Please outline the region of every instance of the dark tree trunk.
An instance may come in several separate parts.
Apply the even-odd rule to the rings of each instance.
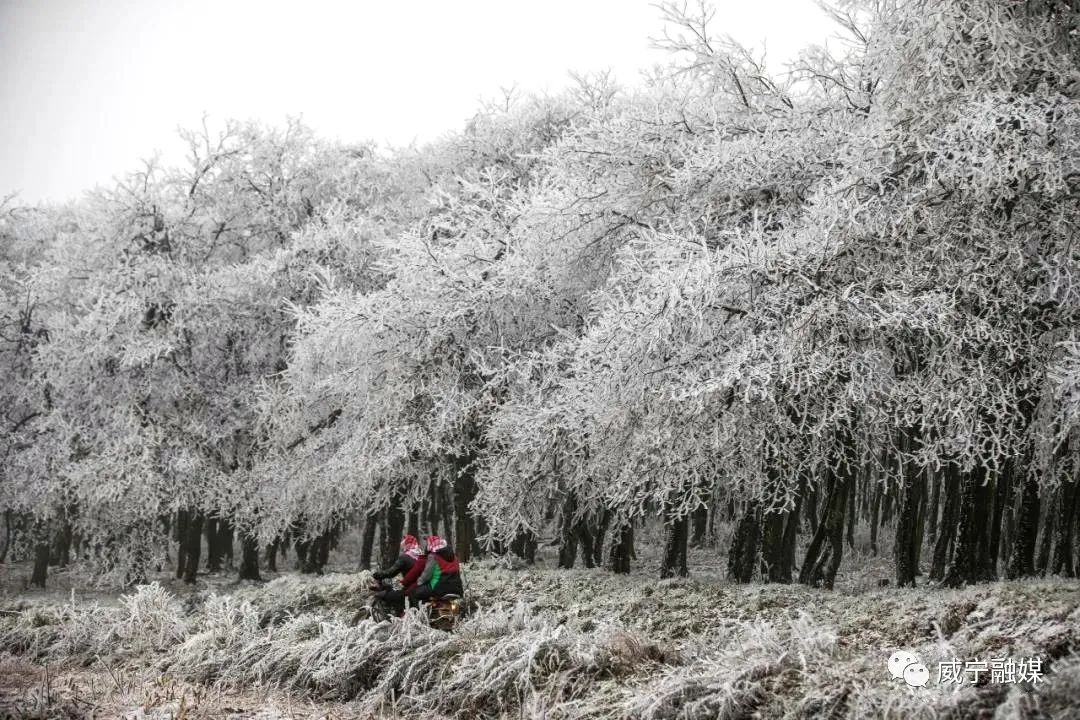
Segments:
[[[871,489],[870,526],[870,548],[872,556],[877,556],[879,551],[878,546],[879,515],[882,492],[880,488],[876,482]]]
[[[70,551],[72,540],[72,525],[66,520],[62,521],[53,541],[50,564],[66,568],[70,561]]]
[[[577,520],[575,516],[577,508],[576,497],[573,493],[567,493],[562,505],[559,527],[559,556],[558,567],[565,569],[572,569],[576,561],[579,541],[576,529]]]
[[[406,519],[405,514],[398,503],[402,500],[396,495],[390,505],[384,511],[383,535],[380,550],[380,567],[389,567],[398,557],[401,540],[404,530]]]
[[[914,567],[916,576],[922,575],[921,566],[921,556],[924,543],[928,498],[927,475],[925,470],[920,470],[918,483],[919,485],[919,496],[918,509],[916,523],[916,535],[914,547]]]
[[[469,506],[475,496],[476,488],[472,463],[473,459],[471,455],[458,460],[458,473],[454,485],[454,500],[455,518],[454,545],[459,561],[466,562],[470,560],[477,537],[475,520],[470,513]]]
[[[1019,506],[1022,499],[1022,490],[1015,469],[1015,462],[1012,465],[1009,483],[1009,501],[1004,510],[1004,516],[1002,525],[999,554],[1006,577],[1011,579],[1011,550],[1014,546],[1016,521],[1019,511]]]
[[[883,526],[887,524],[892,520],[894,504],[894,495],[886,489],[882,497],[881,512],[881,523]]]
[[[986,580],[989,537],[988,533],[990,488],[987,482],[987,470],[985,466],[978,465],[964,478],[959,520],[956,532],[956,546],[952,561],[942,581],[945,587],[959,587],[964,585]]]
[[[366,516],[361,542],[360,569],[371,569],[373,551],[379,516],[379,512],[369,512]]]
[[[313,547],[315,571],[318,574],[322,574],[325,568],[328,563],[330,550],[335,541],[336,531],[336,527],[332,527],[318,536]]]
[[[178,510],[176,522],[174,525],[174,539],[178,542],[177,562],[175,575],[176,579],[182,579],[185,571],[188,527],[190,523],[190,512],[187,510]]]
[[[1078,501],[1077,480],[1074,472],[1071,477],[1063,479],[1058,506],[1054,555],[1051,570],[1051,574],[1075,577],[1073,546]]]
[[[806,499],[805,508],[806,517],[811,535],[816,534],[818,529],[818,500],[819,490],[816,482],[810,489]]]
[[[708,526],[706,531],[709,545],[715,546],[717,531],[716,525],[719,507],[717,501],[714,497],[710,504],[708,511]]]
[[[201,540],[204,518],[202,514],[196,511],[190,511],[185,535],[183,551],[184,558],[183,581],[188,584],[195,584],[199,566],[201,551]]]
[[[943,486],[944,500],[939,527],[934,547],[930,578],[935,581],[943,578],[952,558],[959,514],[960,494],[959,468],[951,463],[945,467],[943,476],[941,481]]]
[[[511,552],[524,560],[527,564],[531,565],[535,563],[535,557],[537,546],[536,536],[533,533],[524,531],[519,533],[511,544]]]
[[[1080,577],[1080,498],[1077,501],[1077,512],[1074,517],[1073,544],[1072,554],[1074,563],[1072,577]]]
[[[813,533],[800,570],[799,582],[803,584],[818,584],[815,577],[817,573],[816,568],[822,556],[827,536],[827,526],[825,522],[820,522]],[[836,484],[835,478],[828,481],[829,488],[826,500],[826,510],[834,504],[833,496],[835,492],[832,486]]]
[[[257,538],[249,532],[242,532],[241,537],[241,562],[239,572],[239,578],[242,580],[261,580],[258,561],[259,549]]]
[[[1044,515],[1042,536],[1039,543],[1039,551],[1036,563],[1036,572],[1040,575],[1045,575],[1048,567],[1052,545],[1052,539],[1055,533],[1056,523],[1061,497],[1060,487],[1052,492]]]
[[[996,576],[1000,553],[1002,529],[1005,510],[1011,502],[1012,497],[1011,488],[1013,482],[1012,471],[1013,459],[1004,462],[995,480],[995,492],[993,506],[993,515],[990,528],[989,563]]]
[[[296,564],[302,574],[321,574],[327,560],[332,534],[328,529],[313,537],[309,538],[298,535],[298,538],[294,544],[296,555]]]
[[[281,543],[280,539],[275,538],[269,545],[266,550],[266,564],[269,572],[277,572],[277,558],[279,547]]]
[[[848,473],[840,482],[840,490],[836,506],[836,514],[830,513],[829,534],[829,542],[831,550],[828,561],[824,566],[820,575],[823,587],[832,591],[836,576],[843,557],[843,541],[841,534],[844,523],[844,515],[845,499],[852,491],[853,477]],[[835,527],[831,525],[835,521]]]
[[[935,547],[938,528],[938,519],[940,503],[941,485],[941,477],[939,472],[928,469],[926,470],[931,473],[931,493],[926,521],[926,541],[928,546],[932,548]]]
[[[594,559],[595,557],[595,546],[594,537],[590,525],[586,519],[577,525],[577,533],[581,550],[582,560],[586,568],[590,569],[595,567]]]
[[[911,478],[906,478],[901,492],[900,505],[894,549],[894,557],[897,585],[901,587],[908,586],[915,587],[916,583],[917,567],[916,552],[918,495],[918,490]]]
[[[634,530],[632,522],[627,522],[618,529],[616,539],[612,546],[610,556],[610,567],[613,572],[619,574],[628,574],[630,570],[630,562],[634,555]]]
[[[207,568],[208,572],[215,573],[220,572],[222,568],[222,559],[224,554],[220,534],[220,520],[216,518],[208,518],[205,523],[205,533],[207,552]]]
[[[762,532],[761,565],[760,576],[769,582],[784,583],[791,583],[791,567],[787,563],[787,556],[784,542],[786,525],[789,518],[789,513],[777,512],[764,512],[761,517]],[[741,583],[750,581],[738,578]]]
[[[13,530],[14,516],[12,510],[5,510],[3,515],[4,521],[4,525],[3,542],[0,546],[0,563],[6,562],[7,555],[11,545],[11,539]]]
[[[406,509],[407,527],[407,533],[416,537],[421,537],[420,522],[421,508],[418,504],[417,506]]]
[[[854,538],[854,531],[857,519],[856,494],[854,485],[848,495],[848,503],[846,523],[846,541],[849,549],[854,550],[855,545]]]
[[[1026,466],[1022,465],[1015,468],[1024,479],[1019,512],[1016,521],[1015,533],[1008,567],[1007,576],[1013,579],[1033,576],[1035,573],[1034,558],[1041,506],[1038,481]]]
[[[689,537],[689,524],[686,517],[674,518],[668,516],[663,558],[660,571],[661,579],[676,576],[684,577],[688,575],[687,558],[687,549]]]
[[[996,486],[991,480],[989,470],[987,469],[980,484],[977,488],[977,498],[979,505],[979,511],[982,521],[977,527],[976,578],[980,581],[990,582],[997,580],[996,569],[993,563],[990,548],[994,498],[996,493]]]
[[[430,534],[439,534],[440,521],[441,515],[441,504],[442,494],[440,484],[433,479],[429,486],[427,505],[427,523]]]
[[[899,505],[894,551],[897,585],[901,587],[908,586],[915,587],[918,572],[919,508],[926,476],[908,455],[921,449],[921,435],[918,427],[910,426],[904,430],[900,443],[903,459],[901,487],[898,499]]]
[[[845,518],[848,494],[851,490],[852,476],[850,459],[851,441],[849,436],[845,444],[845,457],[837,473],[830,471],[831,476],[823,516],[808,549],[800,573],[800,583],[832,589],[843,555]]]
[[[219,551],[223,560],[227,567],[231,568],[234,563],[234,529],[230,520],[226,519],[219,519],[218,526],[218,535]]]
[[[295,556],[293,565],[294,569],[304,574],[313,572],[308,559],[311,545],[311,541],[303,536],[298,536],[293,543],[294,554]]]
[[[791,583],[795,565],[797,536],[799,532],[802,498],[806,488],[806,478],[801,478],[799,494],[796,498],[794,507],[788,515],[784,531],[782,564],[775,576],[775,582]]]
[[[692,519],[692,527],[691,546],[696,547],[700,547],[705,541],[708,526],[709,514],[708,505],[702,505],[693,512]]]
[[[578,516],[578,508],[576,496],[572,493],[566,496],[561,507],[559,517],[559,567],[566,569],[572,568],[576,562],[579,546],[582,559],[587,569],[603,565],[603,555],[604,539],[610,519],[610,511],[606,510],[589,512],[582,517]]]
[[[1080,577],[1080,497],[1077,497],[1075,506],[1076,510],[1073,523],[1073,546],[1072,550],[1073,564],[1073,570],[1072,577]],[[1078,485],[1077,494],[1080,495],[1080,487]]]
[[[450,485],[446,483],[441,483],[439,489],[440,498],[439,503],[442,525],[444,539],[452,546],[456,547],[454,535],[455,531],[454,524],[454,505],[452,495],[452,489]]]
[[[34,586],[44,589],[46,585],[47,576],[50,557],[50,544],[47,542],[37,542],[34,547],[34,561],[30,583]]]
[[[727,572],[729,578],[741,583],[747,583],[752,580],[755,567],[758,562],[758,553],[761,542],[762,530],[762,516],[761,507],[758,502],[754,501],[746,504],[737,526],[733,535],[728,555]],[[779,545],[779,538],[774,542]]]
[[[593,538],[593,546],[592,559],[594,567],[603,567],[603,551],[606,535],[611,518],[611,514],[609,510],[603,509],[597,517],[597,522],[595,532]]]

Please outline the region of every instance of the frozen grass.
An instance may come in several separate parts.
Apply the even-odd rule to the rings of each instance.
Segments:
[[[119,607],[104,607],[95,603],[80,604],[73,599],[60,605],[38,604],[25,606],[17,604],[3,610],[3,620],[0,624],[0,649],[41,659],[79,659],[88,662],[100,656],[140,656],[168,650],[187,635],[189,622],[181,603],[158,584],[139,586],[134,594],[123,596]]]
[[[344,703],[359,717],[735,718],[748,716],[790,718],[1080,717],[1080,582],[1048,580],[978,586],[961,590],[881,589],[856,581],[843,592],[830,593],[798,586],[735,586],[711,577],[656,582],[641,575],[615,577],[600,571],[514,570],[482,562],[469,567],[473,613],[453,634],[431,629],[414,613],[392,622],[349,624],[365,595],[366,578],[360,574],[336,574],[318,578],[285,576],[264,585],[243,585],[179,599],[158,584],[144,586],[112,606],[78,602],[9,604],[0,614],[0,651],[55,664],[124,667],[220,691],[273,692],[320,702]],[[1037,685],[938,685],[933,671],[928,687],[913,690],[887,674],[885,660],[897,648],[909,649],[935,670],[939,660],[1040,656],[1047,681]]]

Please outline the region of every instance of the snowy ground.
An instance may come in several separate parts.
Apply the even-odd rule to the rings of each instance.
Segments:
[[[732,586],[713,568],[685,580],[656,581],[651,570],[620,578],[601,570],[514,569],[491,562],[472,564],[468,577],[475,611],[452,635],[426,627],[416,616],[390,623],[350,622],[365,593],[360,573],[334,573],[320,577],[283,576],[261,585],[239,584],[227,577],[202,578],[196,591],[167,580],[124,597],[82,593],[76,574],[55,576],[51,593],[9,593],[0,610],[0,707],[16,717],[374,717],[817,718],[919,717],[1080,718],[1080,582],[1059,580],[990,584],[957,591],[879,587],[882,565],[865,557],[833,592],[778,585]],[[991,682],[988,673],[977,683],[939,683],[939,662],[1040,658],[1043,682]],[[931,671],[928,686],[914,688],[888,674],[887,659],[897,649],[911,650]]]

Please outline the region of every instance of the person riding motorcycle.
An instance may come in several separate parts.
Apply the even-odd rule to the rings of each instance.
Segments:
[[[404,614],[405,599],[412,596],[417,587],[417,582],[426,568],[425,553],[416,537],[407,533],[402,539],[400,545],[400,554],[396,560],[389,568],[371,573],[374,579],[380,581],[402,574],[402,589],[387,588],[378,590],[374,593],[376,597],[397,610],[399,614]]]
[[[449,595],[463,596],[464,592],[460,564],[454,552],[445,539],[437,535],[431,535],[426,538],[427,556],[424,569],[416,583],[416,588],[411,597],[418,601],[445,597]]]

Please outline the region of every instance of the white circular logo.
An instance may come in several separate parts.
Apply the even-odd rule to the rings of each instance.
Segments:
[[[927,667],[920,662],[916,661],[906,666],[903,672],[903,678],[908,685],[912,687],[921,687],[925,686],[929,679],[929,671]]]
[[[892,654],[888,661],[888,668],[890,673],[894,678],[903,679],[904,675],[904,671],[907,666],[918,662],[918,658],[913,653],[903,650],[898,650]]]
[[[903,680],[911,687],[924,687],[929,679],[929,671],[917,656],[907,650],[898,650],[890,656],[887,664],[889,672],[894,678]]]

